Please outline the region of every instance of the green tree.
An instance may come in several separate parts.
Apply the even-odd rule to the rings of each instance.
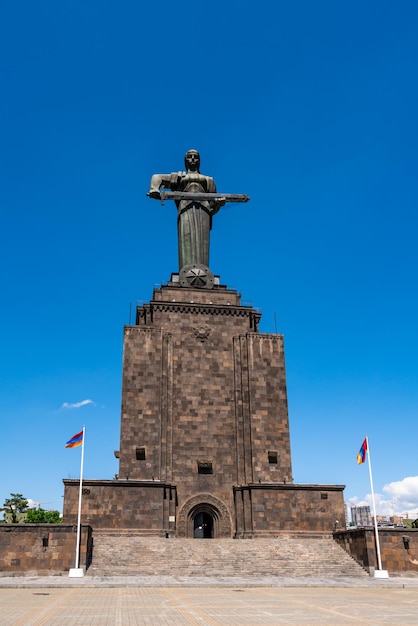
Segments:
[[[48,511],[41,508],[37,509],[28,509],[26,516],[25,523],[32,523],[37,524],[48,523],[52,523],[56,524],[61,523],[61,519],[59,511],[55,510],[49,511]]]
[[[3,506],[0,510],[4,512],[4,518],[7,522],[10,519],[12,523],[18,523],[23,513],[27,512],[28,506],[28,502],[26,498],[24,498],[22,494],[12,493],[9,495],[12,497],[5,499]]]
[[[418,518],[413,521],[411,526],[413,527],[411,528],[418,528]]]

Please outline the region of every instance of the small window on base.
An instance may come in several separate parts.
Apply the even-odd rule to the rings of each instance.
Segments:
[[[201,474],[213,474],[213,471],[212,462],[204,462],[198,461],[198,473]]]
[[[146,458],[146,456],[145,447],[137,447],[136,450],[136,459],[139,460],[145,460]]]
[[[278,462],[278,452],[276,451],[268,451],[268,462],[271,464],[277,464]]]

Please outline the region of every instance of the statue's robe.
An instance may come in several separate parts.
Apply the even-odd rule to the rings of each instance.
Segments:
[[[220,207],[212,207],[210,203],[205,201],[181,200],[176,203],[178,211],[178,238],[179,270],[188,265],[199,264],[209,267],[209,252],[210,232],[212,225],[212,216]],[[170,175],[170,186],[173,191],[196,192],[203,192],[216,193],[216,187],[213,178],[201,174],[197,172],[179,172]]]

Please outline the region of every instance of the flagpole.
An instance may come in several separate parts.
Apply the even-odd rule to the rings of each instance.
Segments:
[[[378,566],[379,573],[377,577],[388,577],[388,574],[386,570],[382,570],[380,546],[378,531],[377,519],[376,512],[374,491],[371,464],[371,459],[369,443],[367,434],[365,438],[366,439],[368,463],[370,479],[371,490],[373,511],[374,523],[375,534]],[[376,576],[376,571],[374,575]]]
[[[84,461],[84,454],[85,432],[85,426],[83,426],[82,433],[83,433],[81,454],[80,475],[79,492],[78,509],[77,530],[76,549],[75,568],[74,570],[70,569],[69,576],[72,577],[83,577],[83,572],[82,568],[79,568],[80,554],[80,546],[81,524],[81,516],[82,494],[83,469]]]

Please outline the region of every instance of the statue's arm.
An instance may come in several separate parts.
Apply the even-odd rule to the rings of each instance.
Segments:
[[[150,197],[160,199],[160,190],[162,186],[163,186],[169,189],[178,182],[179,173],[172,173],[170,174],[154,174],[151,179],[149,191],[147,195]]]
[[[214,179],[210,177],[207,177],[207,191],[211,193],[216,193],[216,185]]]
[[[210,177],[208,177],[207,188],[208,192],[212,193],[216,193],[217,189],[216,190],[216,185],[214,179]],[[216,214],[220,209],[221,207],[225,205],[225,201],[221,202],[212,202],[211,205],[212,215]]]
[[[150,197],[160,199],[160,189],[162,185],[167,186],[165,187],[171,188],[170,183],[170,174],[154,174],[151,179],[150,188],[148,194]]]

